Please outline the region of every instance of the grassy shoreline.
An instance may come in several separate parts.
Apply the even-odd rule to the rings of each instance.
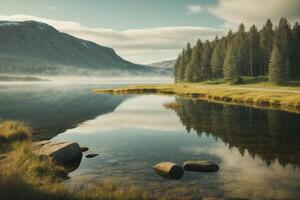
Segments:
[[[181,97],[211,101],[219,103],[233,104],[260,108],[284,110],[286,111],[300,113],[300,89],[299,85],[293,86],[288,85],[284,86],[276,86],[265,83],[246,84],[236,85],[231,85],[224,83],[219,84],[206,82],[208,83],[184,83],[168,84],[136,85],[112,89],[100,89],[94,90],[95,93],[100,94],[149,94],[172,95],[176,95]]]
[[[59,165],[49,158],[42,158],[39,156],[34,154],[32,150],[32,129],[22,122],[16,121],[0,121],[0,199],[7,200],[24,199],[47,200],[95,200],[112,199],[110,200],[127,199],[134,200],[153,199],[149,194],[145,192],[140,188],[133,185],[129,185],[125,188],[113,183],[105,182],[84,183],[81,185],[71,187],[67,187],[64,182],[68,176],[68,170],[62,166]]]

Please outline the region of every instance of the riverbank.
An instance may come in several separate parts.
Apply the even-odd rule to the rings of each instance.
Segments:
[[[240,105],[251,106],[261,108],[284,110],[292,112],[300,113],[300,86],[296,83],[277,86],[266,83],[257,83],[249,84],[231,85],[221,82],[220,83],[214,82],[206,82],[204,83],[186,83],[166,84],[136,85],[112,89],[102,89],[94,90],[95,93],[102,94],[151,94],[170,95],[174,95],[186,98],[190,98],[211,101],[219,103],[235,104]]]
[[[54,199],[59,200],[73,200],[94,199],[92,200],[109,199],[115,200],[122,199],[152,199],[149,195],[133,185],[124,188],[113,183],[105,182],[82,183],[82,185],[68,187],[63,183],[68,177],[69,169],[57,163],[49,157],[42,157],[34,152],[32,145],[32,129],[22,122],[12,121],[0,122],[0,199],[7,200],[21,199],[50,200]],[[70,156],[69,152],[66,156]]]

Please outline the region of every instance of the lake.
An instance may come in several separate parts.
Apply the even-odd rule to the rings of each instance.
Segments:
[[[83,157],[79,168],[70,174],[70,179],[65,182],[69,185],[82,184],[91,181],[114,182],[122,186],[135,185],[142,188],[157,197],[164,196],[191,199],[195,199],[206,196],[213,197],[236,197],[252,199],[300,199],[300,115],[282,111],[268,110],[198,101],[169,96],[143,95],[125,95],[117,96],[93,94],[91,89],[118,87],[118,84],[83,83],[73,84],[26,83],[22,84],[0,84],[0,120],[15,119],[24,121],[33,126],[34,130],[37,135],[36,139],[50,139],[56,141],[68,141],[77,142],[82,146],[90,147],[88,153],[98,153],[98,156],[90,159]],[[220,170],[215,173],[208,173],[186,172],[180,180],[171,180],[165,179],[156,174],[152,168],[156,163],[166,161],[176,162],[180,165],[187,160],[210,160],[220,165]],[[175,102],[180,106],[175,110],[165,109],[164,103]]]

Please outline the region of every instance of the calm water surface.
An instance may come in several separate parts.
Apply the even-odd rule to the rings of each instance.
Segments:
[[[33,125],[40,138],[51,139],[57,141],[73,141],[90,148],[89,153],[99,153],[97,157],[91,159],[83,158],[79,168],[70,174],[69,184],[81,184],[87,181],[108,181],[115,182],[125,187],[132,184],[143,188],[158,197],[162,196],[195,199],[206,196],[213,197],[236,197],[254,199],[300,199],[300,115],[280,111],[268,110],[260,110],[252,108],[225,105],[164,96],[146,95],[137,96],[133,95],[116,96],[91,94],[90,89],[97,88],[114,87],[118,85],[80,84],[74,85],[32,85],[12,85],[0,86],[0,119],[17,119],[25,121]],[[157,175],[152,169],[154,164],[164,161],[171,161],[179,164],[188,160],[210,160],[219,164],[220,170],[216,173],[202,173],[188,172],[178,181],[167,180]],[[162,105],[167,102],[175,102],[180,105],[178,110],[168,110]]]

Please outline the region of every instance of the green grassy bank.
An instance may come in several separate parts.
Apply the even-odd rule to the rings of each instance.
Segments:
[[[257,78],[255,79],[247,79],[241,84],[231,85],[221,80],[217,81],[209,81],[202,83],[187,83],[165,84],[141,85],[137,85],[112,89],[101,89],[93,91],[99,94],[101,93],[118,94],[154,94],[175,95],[187,98],[192,98],[217,102],[251,106],[255,107],[264,108],[285,110],[293,112],[300,112],[300,83],[296,82],[291,82],[281,85],[273,85],[264,81],[264,78]]]

